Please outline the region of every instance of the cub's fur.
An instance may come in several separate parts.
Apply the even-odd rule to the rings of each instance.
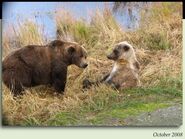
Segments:
[[[137,60],[134,49],[133,48],[128,42],[124,41],[115,45],[114,49],[113,49],[112,53],[107,56],[108,59],[113,60],[115,61],[114,65],[110,73],[107,74],[102,80],[94,82],[91,82],[87,79],[86,78],[83,82],[83,88],[88,88],[92,85],[94,84],[98,85],[98,84],[103,82],[112,86],[117,89],[121,89],[134,87],[138,86],[140,81],[139,82],[138,74],[140,67],[139,63]]]

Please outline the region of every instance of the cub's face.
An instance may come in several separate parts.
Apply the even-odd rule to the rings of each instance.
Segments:
[[[69,56],[71,60],[71,64],[75,64],[77,66],[81,68],[86,68],[88,66],[86,58],[87,58],[87,53],[84,47],[79,45],[80,44],[75,43],[73,44],[71,44],[67,49]]]
[[[128,60],[129,60],[129,58],[133,55],[134,51],[133,47],[125,41],[123,42],[119,42],[121,43],[116,44],[112,52],[108,55],[107,56],[108,59],[116,61],[121,59]]]

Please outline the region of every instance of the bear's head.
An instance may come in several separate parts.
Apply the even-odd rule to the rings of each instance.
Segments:
[[[125,41],[124,41],[122,42],[121,42],[115,45],[111,53],[108,55],[107,56],[108,59],[113,60],[118,62],[121,61],[125,61],[131,63],[138,69],[140,68],[139,66],[139,62],[137,60],[135,53],[135,51],[132,45]]]
[[[82,68],[86,68],[88,66],[86,58],[87,58],[87,53],[84,47],[79,44],[75,42],[67,42],[59,40],[55,40],[50,43],[50,46],[54,47],[56,53],[55,54],[63,57],[61,58],[69,65],[74,64],[79,67]]]
[[[130,61],[131,58],[134,57],[135,57],[135,52],[133,48],[130,44],[125,41],[124,41],[122,42],[121,42],[115,45],[113,50],[108,56],[107,54],[107,58],[115,61],[122,59]]]

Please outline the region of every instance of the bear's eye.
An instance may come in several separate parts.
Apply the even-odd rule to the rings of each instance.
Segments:
[[[124,51],[128,51],[130,49],[129,46],[126,45],[123,47]]]
[[[84,55],[80,55],[81,59],[83,56]]]

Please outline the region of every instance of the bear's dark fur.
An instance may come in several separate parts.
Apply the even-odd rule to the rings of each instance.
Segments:
[[[19,49],[13,52],[6,57],[4,59],[2,63],[2,78],[4,83],[12,92],[14,96],[21,94],[25,87],[34,87],[32,86],[51,84],[55,89],[58,93],[63,93],[65,88],[67,72],[67,67],[72,64],[74,64],[81,68],[87,67],[86,58],[87,54],[84,48],[77,43],[60,41],[61,40],[55,40],[50,43],[46,45],[41,46],[35,45],[29,45]]]

